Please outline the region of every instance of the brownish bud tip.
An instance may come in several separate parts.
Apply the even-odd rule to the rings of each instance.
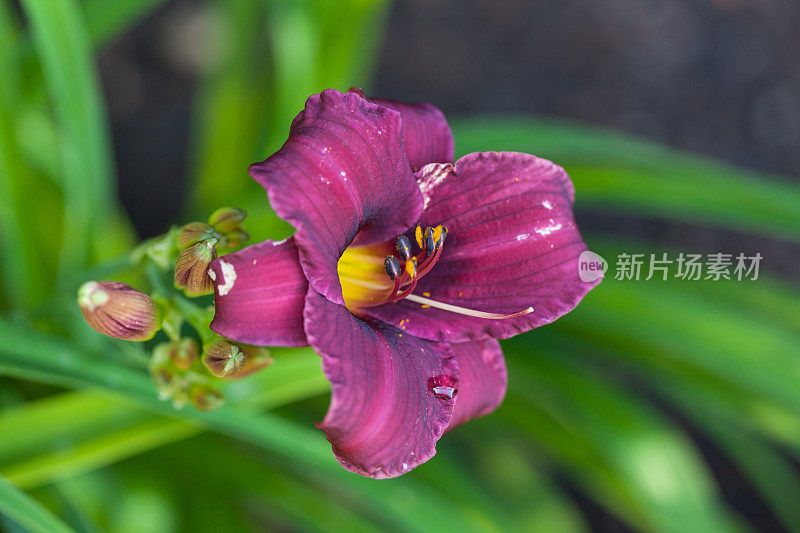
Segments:
[[[186,338],[177,343],[170,343],[168,352],[170,359],[175,366],[176,367],[182,370],[189,369],[194,361],[198,359],[199,355],[199,348],[196,341],[190,338]]]
[[[198,243],[180,252],[176,264],[174,281],[176,288],[182,288],[187,296],[198,296],[213,293],[213,281],[208,272],[209,263],[215,258],[215,246],[207,243]]]
[[[210,225],[200,222],[191,222],[182,227],[176,239],[176,244],[179,250],[184,250],[196,244],[209,241],[215,244],[221,237]]]
[[[146,294],[133,288],[125,283],[113,281],[90,281],[83,284],[78,291],[78,304],[85,319],[90,326],[97,331],[114,338],[135,341],[150,340],[160,327],[157,307],[153,300]]]
[[[211,342],[204,347],[205,355],[203,362],[208,369],[210,373],[217,377],[230,377],[240,371],[244,366],[247,358],[245,353],[240,346],[224,339],[218,339]]]
[[[191,388],[189,392],[190,401],[195,408],[202,411],[208,411],[213,410],[224,404],[224,397],[222,393],[212,386],[204,384],[194,384]]]
[[[236,230],[225,235],[220,242],[219,247],[228,250],[239,248],[245,245],[250,238],[249,234],[241,230]]]
[[[229,376],[229,379],[240,379],[251,375],[267,367],[272,364],[274,360],[266,348],[247,345],[240,345],[246,356],[245,364],[239,371],[232,376]]]
[[[224,235],[234,231],[241,229],[241,225],[247,215],[246,211],[237,208],[229,207],[225,207],[215,210],[209,218],[209,224],[213,226],[216,231]]]

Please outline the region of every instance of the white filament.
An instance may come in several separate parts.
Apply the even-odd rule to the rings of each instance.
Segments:
[[[474,310],[425,298],[417,295],[412,294],[405,297],[407,300],[412,301],[435,308],[460,314],[479,318],[494,319],[502,319],[524,315],[534,311],[533,306],[517,313],[507,314],[493,313]]]

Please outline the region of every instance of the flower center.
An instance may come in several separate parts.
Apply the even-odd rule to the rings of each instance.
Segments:
[[[397,237],[394,254],[390,243],[374,245],[348,247],[343,253],[337,264],[337,268],[346,307],[356,315],[360,309],[396,302],[405,299],[419,303],[426,307],[432,307],[464,315],[490,319],[505,319],[524,315],[533,311],[532,307],[510,314],[491,313],[469,309],[413,294],[419,280],[431,271],[441,256],[448,230],[440,225],[435,227],[428,227],[423,231],[421,227],[417,226],[414,233],[417,246],[419,251],[413,255],[411,241],[404,235]]]

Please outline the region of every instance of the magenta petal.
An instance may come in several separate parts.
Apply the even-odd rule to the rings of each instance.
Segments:
[[[451,345],[457,358],[459,370],[459,390],[453,415],[448,430],[452,429],[472,419],[480,417],[493,412],[503,401],[507,387],[507,371],[501,347],[497,339],[485,339],[480,341],[457,343]]]
[[[314,288],[333,301],[343,303],[336,267],[339,256],[358,234],[358,243],[363,244],[389,240],[408,229],[418,218],[421,210],[422,198],[401,143],[401,116],[396,111],[371,103],[354,93],[343,93],[330,89],[308,98],[304,110],[293,121],[289,138],[280,150],[264,161],[250,166],[250,174],[266,188],[272,205],[276,212],[296,228],[295,240],[304,272]]]
[[[215,292],[215,316],[210,329],[232,340],[255,345],[284,346],[307,346],[303,323],[303,311],[308,284],[299,263],[297,251],[293,238],[280,242],[266,241],[216,259],[210,264]]]
[[[403,122],[403,140],[408,158],[413,170],[417,171],[423,166],[430,163],[451,163],[454,159],[454,141],[452,133],[444,115],[438,108],[427,102],[410,103],[404,103],[388,100],[369,98],[369,101],[388,107],[401,113]]]
[[[458,364],[449,345],[422,340],[385,325],[373,325],[354,317],[345,307],[328,300],[314,291],[309,289],[305,311],[307,336],[312,346],[322,357],[322,368],[332,386],[331,404],[321,427],[332,444],[334,453],[345,468],[362,475],[377,478],[396,477],[427,461],[435,454],[435,445],[449,424],[458,392]]]
[[[549,161],[521,153],[493,152],[471,154],[458,160],[455,165],[427,165],[418,175],[426,204],[421,220],[422,226],[444,224],[449,230],[440,261],[418,284],[415,295],[429,294],[431,299],[471,309],[495,313],[511,314],[533,306],[534,312],[516,318],[495,320],[472,317],[422,306],[407,300],[364,310],[367,315],[400,326],[407,332],[424,338],[454,342],[482,339],[487,337],[506,338],[551,322],[574,308],[584,296],[599,280],[587,283],[579,280],[578,256],[587,249],[578,231],[572,213],[574,190],[565,170]]]

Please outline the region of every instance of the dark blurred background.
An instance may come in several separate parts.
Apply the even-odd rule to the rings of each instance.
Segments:
[[[785,0],[541,0],[410,0],[394,4],[378,61],[373,93],[388,98],[432,101],[450,116],[484,113],[527,113],[556,116],[621,130],[754,169],[782,174],[785,179],[798,179],[800,169],[800,2]],[[171,1],[103,51],[99,65],[110,108],[122,200],[142,237],[158,234],[177,220],[184,196],[192,101],[199,78],[214,65],[214,12],[201,2]],[[789,279],[800,279],[799,249],[795,245],[721,230],[671,224],[635,217],[608,217],[582,211],[578,202],[579,222],[649,242],[702,251],[761,252],[765,270]]]

